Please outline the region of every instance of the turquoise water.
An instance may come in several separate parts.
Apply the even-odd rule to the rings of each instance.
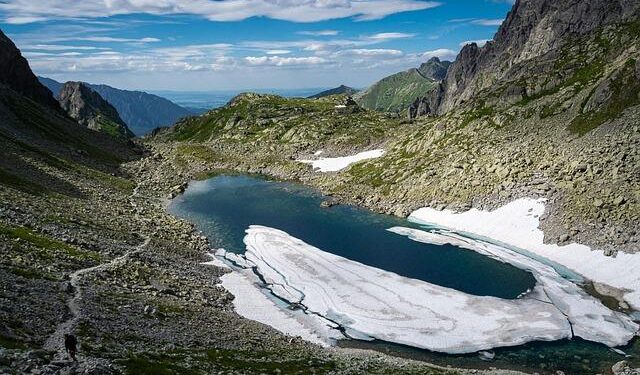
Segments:
[[[322,250],[381,269],[476,295],[515,298],[535,285],[535,278],[528,272],[471,251],[449,245],[439,246],[421,243],[387,231],[392,226],[403,226],[420,227],[405,220],[346,205],[340,205],[329,208],[320,207],[323,197],[312,190],[295,184],[276,182],[245,176],[220,176],[209,180],[197,182],[182,196],[176,198],[170,210],[195,222],[208,237],[214,247],[221,247],[236,253],[243,253],[245,249],[243,242],[245,231],[252,224],[267,226],[282,230]]]
[[[250,176],[220,176],[204,181],[193,182],[184,194],[173,200],[168,211],[194,223],[209,239],[213,247],[244,254],[245,248],[243,241],[245,230],[252,224],[267,226],[282,230],[318,248],[362,263],[410,277],[477,295],[487,295],[512,299],[533,286],[536,280],[528,272],[468,250],[449,245],[439,246],[420,243],[385,230],[394,226],[421,227],[404,219],[379,214],[345,204],[323,209],[320,204],[325,198],[314,190],[298,184],[272,181]],[[537,342],[511,348],[494,349],[496,356],[492,362],[484,362],[475,355],[448,355],[382,342],[342,341],[341,346],[364,347],[392,354],[441,364],[474,368],[491,367],[510,368],[551,374],[560,369],[568,374],[592,374],[604,371],[616,362],[625,359],[639,367],[640,343],[636,340],[622,350],[634,356],[627,358],[611,351],[606,346],[577,339],[545,343]]]

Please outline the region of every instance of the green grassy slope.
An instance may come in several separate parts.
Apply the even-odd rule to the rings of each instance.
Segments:
[[[380,111],[393,112],[398,112],[407,108],[417,97],[422,96],[434,88],[436,84],[434,80],[425,77],[420,74],[417,69],[411,69],[407,71],[400,72],[385,78],[377,82],[365,90],[357,94],[354,99],[364,108]]]

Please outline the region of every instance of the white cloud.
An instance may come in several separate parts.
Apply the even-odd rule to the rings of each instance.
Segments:
[[[478,47],[480,47],[484,46],[487,42],[491,40],[492,39],[483,39],[479,40],[472,40],[464,41],[460,43],[459,44],[460,47],[464,47],[466,45],[474,43],[478,45]]]
[[[344,49],[354,49],[386,42],[391,40],[409,38],[415,36],[415,34],[411,34],[396,32],[387,32],[368,35],[364,35],[358,38],[346,39],[326,39],[318,40],[314,39],[302,40],[274,41],[245,41],[240,43],[240,46],[245,48],[265,50],[281,50],[298,49],[319,54],[325,54]]]
[[[264,52],[268,55],[276,55],[289,54],[292,52],[289,50],[280,49],[277,49],[273,50],[268,50]]]
[[[307,57],[291,57],[269,56],[262,56],[258,57],[248,56],[243,59],[250,65],[255,66],[295,66],[314,65],[318,65],[327,63],[327,61],[323,58],[315,56]]]
[[[372,35],[367,37],[369,39],[383,41],[398,39],[410,38],[415,36],[415,34],[402,33],[398,32],[388,32],[384,33],[380,33]]]
[[[354,17],[359,20],[368,20],[379,19],[395,13],[427,9],[439,6],[440,3],[433,1],[409,0],[225,0],[221,1],[199,0],[163,0],[157,1],[145,0],[4,0],[0,4],[0,12],[6,15],[3,21],[14,23],[31,23],[53,18],[94,18],[125,14],[144,13],[157,15],[170,14],[188,14],[200,16],[213,21],[237,21],[252,17],[263,17],[296,22],[314,22],[331,19]]]
[[[387,56],[396,57],[404,55],[402,51],[394,49],[346,49],[348,50],[339,51],[336,56],[357,56],[376,57],[380,57]]]
[[[78,50],[84,50],[88,51],[95,50],[108,50],[110,49],[105,47],[85,46],[62,45],[50,44],[30,44],[32,45],[26,44],[28,45],[21,45],[21,50],[30,50],[53,51]]]
[[[48,56],[46,57],[53,56],[82,56],[83,54],[79,52],[70,52],[56,53],[40,52],[26,51],[22,53],[24,57],[29,58],[41,57]]]
[[[476,19],[469,22],[476,25],[489,26],[500,26],[504,20],[505,19]]]
[[[500,26],[504,20],[505,19],[497,19],[475,18],[456,18],[458,19],[453,19],[449,20],[449,22],[454,23],[464,23],[476,25],[487,26]]]
[[[4,19],[4,23],[11,24],[25,24],[37,22],[46,21],[48,17],[30,16],[9,16]],[[0,9],[2,9],[1,6],[3,4],[0,4]]]
[[[121,38],[101,36],[94,36],[92,37],[79,37],[64,39],[65,40],[89,41],[92,42],[103,42],[108,43],[112,42],[117,43],[124,42],[145,43],[149,43],[160,42],[161,40],[157,38],[148,37],[135,39],[127,38]]]
[[[436,57],[437,57],[442,60],[454,60],[457,55],[457,52],[450,49],[437,49],[435,50],[427,51],[421,54],[420,56],[423,61],[425,61],[431,58]]]
[[[336,30],[320,30],[316,31],[301,31],[296,33],[300,35],[315,36],[335,36],[339,34],[340,32]]]

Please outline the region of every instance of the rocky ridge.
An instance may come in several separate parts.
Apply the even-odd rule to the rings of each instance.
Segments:
[[[169,100],[156,95],[140,91],[123,90],[102,84],[92,84],[84,82],[82,83],[97,93],[116,109],[121,118],[132,132],[139,136],[145,135],[154,129],[158,127],[171,125],[182,118],[195,114],[190,110],[174,103]],[[44,85],[58,98],[64,83],[58,82],[52,79],[44,77],[38,77],[39,81]]]
[[[562,71],[558,71],[558,66],[547,62],[561,59],[572,42],[600,29],[613,25],[618,25],[637,21],[640,14],[640,6],[637,2],[624,0],[600,0],[587,2],[576,0],[557,2],[549,0],[517,0],[492,40],[481,47],[474,43],[464,46],[456,60],[451,66],[445,78],[434,91],[415,101],[414,106],[423,108],[416,115],[440,115],[455,109],[468,102],[481,100],[489,92],[509,99],[520,96],[532,97],[552,89],[562,83],[563,79],[574,73],[574,66],[563,66]],[[522,85],[528,77],[535,81],[534,85]],[[550,78],[545,82],[541,80],[546,76]]]
[[[37,81],[32,79],[34,76],[26,59],[22,56],[20,52],[13,42],[0,30],[0,83],[12,88],[15,91],[29,98],[54,110],[59,111],[59,107],[49,90]]]
[[[634,88],[634,50],[638,33],[618,25],[585,37],[562,63],[568,66],[600,51],[599,35],[615,45],[611,50],[612,62],[596,73],[582,71],[579,79],[537,98],[509,89],[506,102],[495,100],[435,117],[422,117],[409,125],[384,114],[361,110],[343,114],[335,108],[343,102],[332,99],[309,101],[250,94],[239,96],[226,107],[199,118],[190,118],[146,141],[151,156],[119,167],[108,155],[89,155],[92,146],[109,140],[80,128],[82,144],[30,135],[40,129],[67,130],[70,122],[11,90],[0,97],[2,159],[0,173],[0,237],[1,332],[0,370],[38,373],[139,373],[166,370],[185,373],[269,373],[281,368],[291,372],[344,373],[454,373],[463,371],[430,367],[424,364],[365,353],[326,351],[241,318],[232,311],[231,297],[217,286],[220,269],[201,264],[210,245],[188,224],[164,213],[163,198],[183,189],[185,181],[215,172],[219,168],[261,173],[288,179],[298,179],[339,199],[401,216],[422,205],[462,210],[470,207],[489,208],[519,196],[547,197],[550,209],[542,224],[550,241],[577,241],[606,247],[612,252],[637,250],[639,133],[640,108],[624,88]],[[75,284],[83,288],[76,329],[81,343],[81,364],[68,363],[61,354],[42,349],[46,339],[73,315],[66,312],[66,303],[76,295]],[[356,165],[337,174],[317,174],[294,160],[323,148],[330,155],[343,155],[375,147],[385,147],[385,157]],[[69,278],[77,272],[113,261],[137,249],[141,251],[72,283]],[[589,129],[586,133],[570,132],[567,128],[581,112]],[[56,180],[61,189],[50,191],[41,176]],[[618,364],[613,373],[634,373],[628,365]],[[604,113],[593,126],[591,114]],[[605,98],[632,99],[628,101],[609,101]],[[11,177],[20,170],[20,180]]]
[[[441,115],[420,117],[410,125],[387,116],[373,116],[371,111],[363,111],[348,120],[365,135],[368,129],[388,129],[360,139],[343,139],[350,134],[339,116],[319,123],[313,122],[311,105],[301,100],[295,102],[247,96],[243,106],[232,105],[177,125],[151,141],[155,143],[179,142],[166,147],[180,154],[191,153],[210,166],[270,174],[283,178],[299,179],[348,202],[366,206],[382,212],[405,216],[414,209],[425,206],[463,210],[473,207],[489,209],[519,197],[546,197],[548,210],[542,221],[546,241],[560,244],[575,241],[606,250],[612,256],[617,251],[640,251],[640,240],[637,223],[640,218],[640,156],[637,149],[640,106],[640,42],[636,3],[596,2],[587,6],[578,1],[556,4],[535,0],[517,3],[492,45],[504,46],[505,53],[494,62],[513,65],[500,71],[498,64],[491,70],[501,75],[464,102],[461,93],[459,105]],[[310,158],[318,150],[325,150],[324,156],[353,154],[373,147],[388,150],[383,157],[357,164],[340,173],[326,175],[314,173],[293,160]],[[464,91],[469,79],[464,72],[479,68],[472,56],[489,54],[483,51],[496,47],[466,46],[448,71],[446,80],[438,87],[450,85]],[[556,35],[571,41],[556,40],[552,51],[530,52],[534,43],[530,39],[546,30],[551,22]],[[615,24],[613,16],[597,13],[609,8],[624,21]],[[257,107],[261,110],[246,114],[245,109]],[[509,61],[507,54],[520,57]]]
[[[367,109],[389,112],[397,112],[405,110],[417,97],[422,97],[436,87],[436,82],[443,79],[450,64],[448,61],[440,61],[436,56],[423,63],[418,69],[414,68],[383,78],[366,89],[355,94],[354,98],[358,104]]]
[[[417,69],[420,74],[425,77],[431,79],[435,81],[439,81],[443,80],[446,76],[448,70],[452,62],[448,61],[442,61],[437,57],[432,57],[426,62],[421,64]]]
[[[126,139],[134,137],[134,135],[120,117],[116,109],[96,92],[81,82],[67,82],[62,87],[59,97],[59,102],[62,109],[66,111],[69,116],[75,120],[81,125],[93,130],[103,132],[117,138]]]
[[[110,136],[80,127],[69,119],[9,88],[0,89],[0,262],[0,373],[61,374],[148,374],[162,373],[197,374],[215,373],[232,374],[276,373],[359,374],[363,373],[446,374],[470,373],[464,370],[447,369],[373,353],[349,350],[323,349],[296,338],[283,335],[264,325],[241,318],[233,310],[232,297],[218,285],[223,269],[201,263],[208,260],[209,244],[191,225],[165,212],[166,195],[195,176],[169,156],[150,149],[143,156],[132,145],[114,141]],[[62,350],[61,334],[72,331],[80,341],[79,362],[70,362]],[[32,75],[19,78],[19,82],[36,79]],[[333,111],[334,103],[325,103],[327,110]]]
[[[344,85],[340,85],[340,86],[330,89],[321,92],[308,97],[310,99],[316,99],[325,97],[333,95],[346,95],[351,96],[357,93],[359,90]]]

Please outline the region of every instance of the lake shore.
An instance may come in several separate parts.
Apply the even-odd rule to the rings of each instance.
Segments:
[[[564,266],[592,281],[603,285],[598,290],[613,297],[623,297],[620,301],[621,307],[626,308],[640,309],[640,274],[633,271],[640,269],[640,254],[618,253],[614,256],[607,256],[604,250],[591,249],[587,246],[576,243],[561,245],[544,243],[544,233],[539,227],[539,219],[545,212],[544,199],[522,198],[491,211],[482,211],[475,209],[458,213],[448,210],[439,211],[429,208],[423,208],[415,211],[409,216],[409,220],[419,223],[434,224],[453,230],[473,234],[519,248]]]
[[[210,163],[196,158],[187,163],[180,162],[177,165],[175,161],[185,157],[180,153],[176,153],[175,146],[155,143],[150,144],[157,160],[155,160],[146,167],[155,170],[155,175],[146,182],[150,190],[154,191],[162,198],[170,194],[174,196],[184,188],[186,182],[195,178],[200,179],[217,173],[221,168],[228,173],[256,173],[278,179],[290,180],[292,178],[324,191],[329,191],[326,182],[336,178],[305,172],[306,168],[295,167],[297,172],[291,174],[290,166],[284,168],[279,164],[262,166],[258,168],[253,168],[242,164],[230,165],[226,163]],[[352,203],[371,208],[380,213],[379,206],[354,199],[348,195],[332,194],[331,198],[338,202]],[[182,155],[177,160],[176,155]]]

